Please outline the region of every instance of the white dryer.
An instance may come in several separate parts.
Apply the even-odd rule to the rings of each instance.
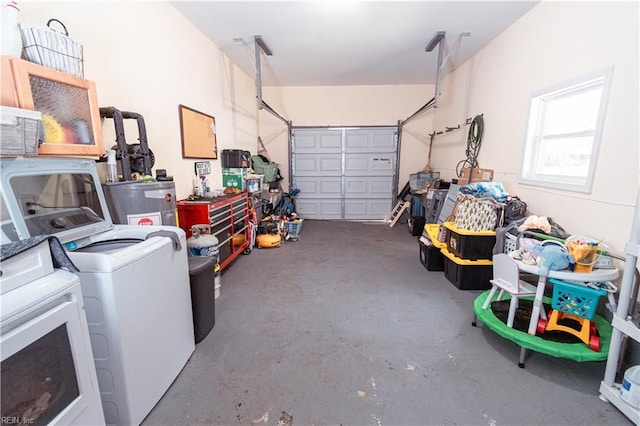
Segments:
[[[68,256],[79,270],[82,291],[103,408],[107,424],[133,425],[141,422],[164,394],[190,357],[195,348],[185,233],[178,227],[158,226],[114,225],[109,214],[94,161],[85,159],[47,158],[0,159],[2,196],[11,220],[0,225],[5,239],[17,240],[39,235],[56,235],[65,246]]]
[[[78,277],[70,272],[55,268],[50,252],[49,242],[45,236],[0,246],[0,357],[1,423],[85,426],[105,424],[83,302],[80,281]]]

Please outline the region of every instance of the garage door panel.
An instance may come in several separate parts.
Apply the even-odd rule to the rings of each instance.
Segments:
[[[391,209],[391,201],[387,200],[374,200],[352,199],[345,199],[345,219],[360,220],[378,220],[385,217]]]
[[[322,179],[319,183],[319,189],[318,193],[322,195],[325,194],[338,195],[341,193],[342,185],[342,179]]]
[[[393,176],[395,173],[395,163],[393,155],[389,154],[369,153],[351,153],[346,154],[345,163],[345,173],[347,176],[384,175]]]
[[[388,200],[374,200],[370,201],[369,206],[369,211],[372,217],[383,218],[389,213],[392,208],[392,201],[387,199]]]
[[[296,179],[296,186],[300,191],[296,199],[302,199],[304,196],[304,194],[313,194],[318,192],[318,181],[314,178],[304,178],[300,177]]]
[[[369,151],[369,144],[368,135],[365,133],[347,131],[345,138],[345,148],[346,152]]]
[[[377,150],[375,151],[390,152],[396,152],[396,139],[395,132],[391,132],[387,130],[382,131],[378,131],[373,133],[371,139],[371,146]]]
[[[301,198],[296,198],[296,207],[297,213],[308,219],[314,219],[318,218],[317,200],[305,200]]]
[[[361,200],[357,199],[355,200],[345,200],[345,218],[358,218],[360,219],[368,217],[367,208],[367,200]]]
[[[341,154],[297,154],[294,162],[296,176],[340,176],[342,171],[342,159]]]
[[[366,179],[358,178],[347,178],[345,185],[345,195],[352,196],[358,196],[356,195],[366,196],[368,192],[369,185]]]
[[[296,179],[296,187],[300,189],[300,193],[298,194],[297,199],[322,198],[339,198],[341,194],[342,182],[342,177],[300,177]]]
[[[349,173],[367,172],[370,168],[369,164],[368,164],[370,160],[366,157],[366,154],[347,154],[346,158],[345,169],[349,171]]]
[[[340,132],[333,131],[335,132],[331,132],[321,133],[320,135],[318,147],[320,151],[330,152],[341,151],[342,147],[342,140]]]
[[[347,177],[345,180],[345,196],[348,198],[378,198],[389,199],[392,192],[393,178],[391,177]]]
[[[295,148],[296,152],[301,153],[307,151],[311,152],[315,152],[318,144],[317,142],[318,136],[317,134],[300,132],[296,131],[294,137]]]
[[[296,153],[340,153],[342,150],[342,136],[340,131],[324,131],[294,130],[294,149]]]
[[[330,154],[332,155],[321,156],[319,160],[319,171],[324,174],[335,174],[333,173],[341,174],[342,168],[342,161],[341,157],[335,154]]]
[[[372,172],[377,172],[387,174],[393,174],[395,169],[394,158],[390,155],[384,156],[376,155],[372,154],[370,158],[370,164]]]
[[[333,200],[311,199],[303,200],[301,199],[296,202],[297,211],[305,218],[310,219],[342,219],[341,202]]]
[[[376,194],[388,196],[388,195],[393,193],[393,175],[388,177],[376,177],[369,180],[370,184],[370,188],[369,190],[371,194]]]
[[[295,160],[295,165],[296,175],[314,174],[317,173],[318,168],[318,158],[314,156],[310,156],[298,155]]]
[[[375,152],[379,153],[383,152],[392,153],[396,152],[396,134],[394,129],[348,129],[345,133],[345,150],[347,153],[354,152]]]

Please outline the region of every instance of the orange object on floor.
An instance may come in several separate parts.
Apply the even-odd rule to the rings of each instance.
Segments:
[[[269,248],[280,247],[281,239],[279,234],[261,234],[257,236],[256,240],[258,248]]]

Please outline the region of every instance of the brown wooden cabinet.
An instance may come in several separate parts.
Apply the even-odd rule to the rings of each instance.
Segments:
[[[38,149],[38,155],[52,155],[97,157],[105,153],[103,141],[101,123],[95,83],[91,81],[30,62],[12,57],[2,56],[2,76],[1,99],[2,105],[38,111],[42,112],[42,126],[44,139]]]

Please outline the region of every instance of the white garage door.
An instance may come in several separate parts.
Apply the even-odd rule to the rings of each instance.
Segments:
[[[376,127],[369,128],[293,128],[291,158],[293,185],[301,190],[296,200],[298,210],[306,219],[338,219],[371,220],[384,219],[392,207],[397,158],[397,127]]]

